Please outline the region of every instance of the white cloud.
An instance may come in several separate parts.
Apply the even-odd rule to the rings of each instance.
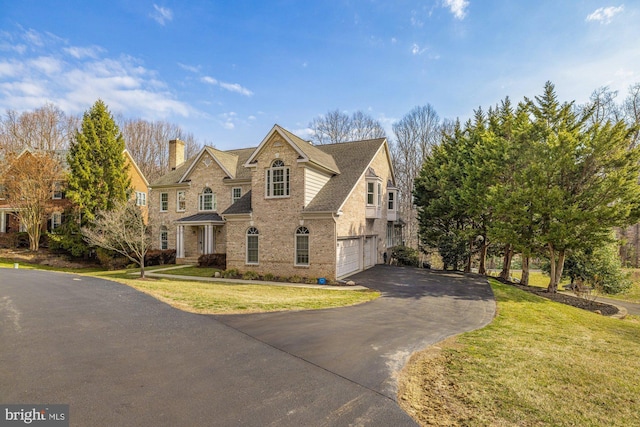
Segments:
[[[466,15],[466,9],[469,5],[469,1],[465,0],[444,0],[444,6],[447,7],[457,20],[463,20]]]
[[[127,56],[112,58],[103,56],[105,50],[99,47],[81,48],[70,46],[63,39],[47,33],[41,34],[33,30],[29,30],[12,39],[21,38],[30,40],[29,51],[4,55],[6,59],[0,61],[0,109],[28,110],[40,107],[47,102],[54,103],[70,114],[80,114],[88,108],[99,98],[103,99],[113,112],[150,119],[163,119],[173,115],[186,117],[198,113],[186,104],[176,99],[163,82],[158,79],[155,71],[147,69],[135,58]],[[30,50],[48,52],[42,55],[29,55]],[[72,61],[64,60],[72,57]]]
[[[624,5],[616,7],[611,6],[609,7],[602,7],[597,9],[586,17],[586,21],[589,22],[594,21],[599,22],[602,24],[610,24],[614,16],[620,13],[624,10]]]
[[[194,73],[199,73],[200,71],[200,66],[192,66],[180,63],[177,63],[179,67],[187,71]]]
[[[67,48],[63,48],[64,52],[77,59],[90,58],[96,58],[105,51],[103,49],[96,46],[88,47],[84,47],[72,46]]]
[[[428,48],[423,47],[422,49],[417,43],[414,43],[411,48],[411,53],[414,55],[420,55],[427,51]]]
[[[151,13],[150,16],[152,18],[161,25],[164,26],[168,21],[172,21],[173,17],[173,13],[171,9],[162,7],[154,4],[154,12]]]
[[[218,83],[218,82],[215,78],[208,76],[203,76],[201,79],[202,82],[213,85],[217,85]]]
[[[229,91],[238,93],[245,96],[252,96],[253,92],[246,88],[245,88],[238,84],[233,83],[235,84],[230,83],[220,82],[220,86],[225,89]]]

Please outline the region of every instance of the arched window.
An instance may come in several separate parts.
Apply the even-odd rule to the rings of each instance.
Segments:
[[[288,197],[290,194],[289,175],[289,168],[285,166],[284,162],[277,158],[272,164],[270,168],[266,170],[266,197]]]
[[[168,249],[168,231],[166,226],[161,226],[160,231],[160,249],[164,250]]]
[[[199,195],[199,211],[212,211],[217,210],[215,193],[214,195],[213,191],[209,187],[205,187]]]
[[[296,231],[295,240],[295,265],[302,266],[309,266],[309,232],[308,228],[304,227],[298,227]]]
[[[250,227],[247,231],[246,236],[246,264],[258,264],[259,256],[259,242],[258,240],[259,234],[258,230],[254,227]]]

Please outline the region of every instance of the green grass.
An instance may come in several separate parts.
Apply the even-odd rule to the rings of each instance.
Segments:
[[[370,301],[380,296],[379,292],[369,291],[312,289],[297,287],[217,283],[163,279],[159,280],[151,279],[141,280],[131,273],[139,272],[139,269],[133,269],[114,271],[107,271],[97,268],[62,268],[19,262],[19,269],[39,269],[89,275],[119,282],[132,287],[184,311],[207,314],[249,313],[273,311],[321,309],[353,305]],[[211,277],[216,270],[212,268],[187,267],[163,272],[184,275]],[[14,260],[0,258],[0,268],[13,268]],[[166,268],[168,265],[145,267],[146,272]]]
[[[291,310],[306,310],[339,307],[363,303],[370,301],[380,296],[379,292],[371,291],[313,289],[298,287],[202,282],[164,279],[158,280],[142,280],[125,277],[121,274],[103,275],[102,278],[109,278],[137,289],[182,310],[202,314],[215,314],[248,313]]]
[[[171,275],[179,275],[197,277],[213,277],[215,272],[221,272],[221,270],[216,268],[206,267],[187,266],[181,268],[168,270],[159,272],[159,273]],[[174,267],[170,265],[164,265],[163,268]]]
[[[541,426],[621,426],[640,425],[640,381],[636,380],[640,371],[640,323],[636,317],[626,320],[608,318],[550,301],[491,280],[491,284],[498,304],[498,313],[492,324],[480,330],[464,334],[440,346],[442,350],[413,358],[408,368],[409,380],[405,377],[399,397],[405,408],[425,425],[456,425],[475,426],[498,425]]]

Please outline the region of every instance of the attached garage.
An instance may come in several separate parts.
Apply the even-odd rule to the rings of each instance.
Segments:
[[[360,270],[360,252],[361,254],[360,245],[361,239],[357,238],[352,239],[342,239],[337,241],[337,260],[336,264],[337,276],[341,277]]]
[[[376,262],[376,239],[375,235],[370,237],[366,237],[364,241],[364,269],[374,266]]]

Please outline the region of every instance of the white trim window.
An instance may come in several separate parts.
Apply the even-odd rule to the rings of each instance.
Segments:
[[[395,192],[393,191],[389,191],[388,194],[388,210],[391,211],[395,211]]]
[[[176,192],[176,211],[179,212],[184,212],[186,209],[186,192],[183,190],[181,190]]]
[[[62,225],[62,213],[60,212],[53,212],[51,218],[51,230],[54,230]]]
[[[213,211],[217,210],[217,206],[215,194],[209,187],[205,187],[199,195],[199,211]]]
[[[63,187],[61,182],[55,182],[53,188],[54,186],[53,190],[52,199],[56,200],[60,200],[64,198],[64,194]]]
[[[144,192],[140,192],[136,191],[136,205],[139,206],[146,206],[146,199],[147,194]]]
[[[272,164],[270,168],[266,170],[266,189],[265,193],[267,198],[289,197],[290,193],[290,169],[286,167],[283,161],[277,158]]]
[[[310,254],[309,245],[309,232],[308,228],[302,226],[297,228],[295,238],[295,266],[309,266],[309,258]]]
[[[367,205],[373,206],[375,202],[375,184],[376,183],[368,181],[370,182],[367,182]]]
[[[246,264],[252,264],[257,265],[259,260],[259,233],[256,227],[251,227],[247,230],[246,237]]]
[[[166,212],[168,211],[169,201],[169,196],[167,192],[162,192],[160,195],[160,211],[162,212]]]
[[[160,250],[164,250],[168,249],[168,230],[166,226],[161,226],[160,231]]]
[[[232,203],[234,203],[242,197],[242,188],[240,187],[235,187],[233,188],[232,189]]]

